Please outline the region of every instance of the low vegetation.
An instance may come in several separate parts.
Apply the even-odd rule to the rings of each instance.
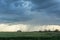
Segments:
[[[0,40],[60,40],[60,32],[1,32],[0,35]]]
[[[55,31],[48,30],[47,32],[47,30],[43,31],[39,31],[29,32],[23,32],[20,30],[19,30],[16,32],[0,32],[0,40],[60,40],[60,31],[56,29]]]

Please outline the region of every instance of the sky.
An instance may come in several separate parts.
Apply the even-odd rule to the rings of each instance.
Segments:
[[[43,31],[45,29],[49,29],[53,30],[51,29],[55,30],[53,29],[53,25],[56,30],[56,28],[59,29],[60,27],[60,0],[0,0],[0,31],[15,31],[19,30],[26,31],[32,31],[34,28],[35,31],[40,30],[41,30],[42,26],[43,27]],[[1,27],[1,25],[2,25],[2,26]],[[33,28],[33,29],[32,30],[32,28]],[[39,28],[40,28],[40,29],[39,30]]]

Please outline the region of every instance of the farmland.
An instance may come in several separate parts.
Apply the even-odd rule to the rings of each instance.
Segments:
[[[60,32],[0,32],[0,40],[60,40]]]

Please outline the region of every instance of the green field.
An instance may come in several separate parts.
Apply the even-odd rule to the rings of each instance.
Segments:
[[[0,40],[60,40],[60,32],[0,32]]]

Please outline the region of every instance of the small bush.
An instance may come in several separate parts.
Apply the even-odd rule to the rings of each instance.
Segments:
[[[53,32],[59,32],[59,30],[57,29]]]
[[[23,32],[20,30],[16,31],[19,32]]]

